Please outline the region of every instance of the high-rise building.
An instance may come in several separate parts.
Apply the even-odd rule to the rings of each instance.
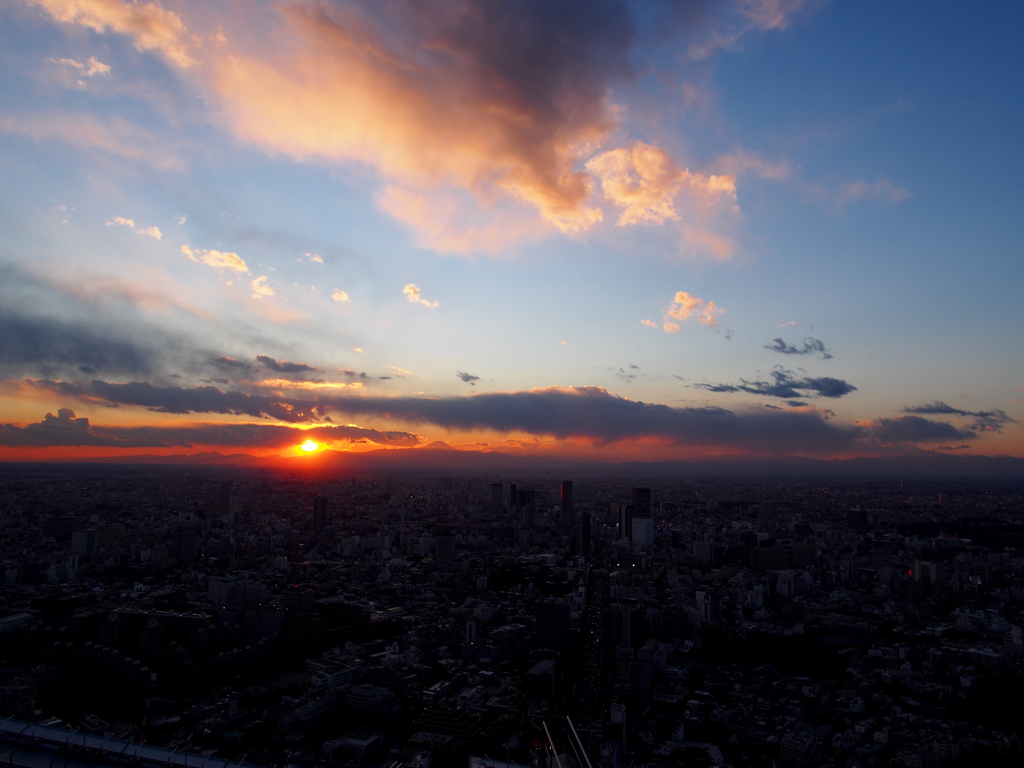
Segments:
[[[312,526],[314,532],[319,532],[324,530],[327,526],[328,512],[328,508],[327,499],[322,497],[316,497],[313,503]]]
[[[503,483],[492,483],[490,487],[491,489],[491,506],[492,510],[500,510],[503,505]]]
[[[565,480],[560,485],[560,509],[561,507],[560,521],[563,526],[569,526],[573,524],[574,520],[573,491],[573,484],[571,480]]]
[[[570,650],[570,632],[571,620],[569,603],[563,598],[544,597],[539,599],[535,605],[536,625],[535,639],[537,648],[547,648],[564,654]]]
[[[195,561],[197,554],[197,537],[195,528],[191,526],[184,526],[174,530],[172,534],[172,550],[171,554],[179,564],[184,565],[190,564]]]
[[[631,534],[630,538],[634,545],[645,548],[650,547],[653,543],[653,519],[648,516],[634,516],[631,522]]]
[[[653,510],[651,489],[644,487],[637,487],[632,489],[631,496],[631,500],[635,516],[640,517],[651,517],[653,514]]]
[[[619,539],[629,539],[632,533],[633,506],[620,503],[612,502],[610,510],[617,524]]]
[[[592,549],[592,524],[590,512],[583,512],[580,517],[580,530],[581,554],[585,556],[590,556]]]
[[[96,530],[92,529],[73,531],[71,541],[71,552],[73,555],[84,556],[96,549]]]

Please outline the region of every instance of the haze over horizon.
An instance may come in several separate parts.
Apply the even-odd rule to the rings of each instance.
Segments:
[[[496,0],[196,3],[105,0],[15,0],[0,7],[4,91],[0,99],[0,328],[0,460],[203,453],[302,456],[302,447],[357,452],[445,443],[457,449],[607,462],[790,456],[812,458],[967,456],[1024,457],[1023,195],[1021,6],[782,0],[671,2]]]

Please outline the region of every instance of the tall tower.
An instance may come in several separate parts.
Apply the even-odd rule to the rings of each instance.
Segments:
[[[492,483],[490,487],[491,489],[491,506],[492,510],[500,510],[503,505],[503,483]]]

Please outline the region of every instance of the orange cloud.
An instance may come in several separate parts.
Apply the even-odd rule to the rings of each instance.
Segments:
[[[642,325],[652,328],[658,328],[658,324],[654,321],[649,319],[643,319],[640,321]]]
[[[709,326],[715,326],[719,325],[717,317],[726,311],[712,301],[708,301],[695,297],[685,291],[680,291],[675,294],[673,303],[666,311],[666,331],[670,330],[667,326],[671,324],[676,327],[669,332],[676,332],[680,329],[678,325],[667,321],[669,317],[682,321],[694,319],[699,323]]]
[[[339,289],[335,289],[331,295],[331,297],[334,301],[343,303],[352,301],[349,296],[345,291]]]
[[[32,4],[40,7],[56,20],[63,23],[80,25],[101,34],[110,31],[127,36],[132,39],[137,50],[144,51],[156,51],[178,66],[188,68],[197,62],[188,55],[183,41],[187,33],[179,14],[167,10],[158,2],[121,2],[117,0],[27,0]]]
[[[510,30],[471,2],[409,8],[407,21],[388,20],[394,26],[385,33],[367,11],[291,5],[281,11],[287,36],[258,57],[239,49],[228,55],[214,51],[206,62],[226,118],[237,135],[264,148],[303,159],[319,157],[366,163],[390,180],[387,200],[392,214],[411,202],[397,192],[411,194],[447,186],[469,191],[485,205],[504,195],[534,207],[544,221],[565,232],[580,231],[600,218],[600,211],[585,204],[590,194],[589,175],[574,168],[588,146],[598,146],[616,125],[603,78],[608,72],[589,72],[570,59],[582,46],[568,53],[555,52],[546,80],[517,81],[531,65],[518,55],[515,67],[495,57],[496,49],[526,41],[509,40]],[[516,19],[523,28],[549,19]],[[541,37],[542,30],[526,29],[521,34]]]
[[[609,201],[624,209],[617,222],[617,226],[640,224],[662,224],[669,220],[679,220],[680,216],[675,207],[675,197],[685,186],[697,200],[709,206],[735,199],[735,185],[733,177],[695,174],[680,168],[662,148],[638,141],[627,148],[619,148],[602,153],[587,162],[586,167],[600,179],[602,192]]]

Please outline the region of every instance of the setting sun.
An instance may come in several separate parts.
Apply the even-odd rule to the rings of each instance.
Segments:
[[[311,440],[308,440],[300,446],[301,450],[308,452],[314,452],[320,447],[319,444]]]

